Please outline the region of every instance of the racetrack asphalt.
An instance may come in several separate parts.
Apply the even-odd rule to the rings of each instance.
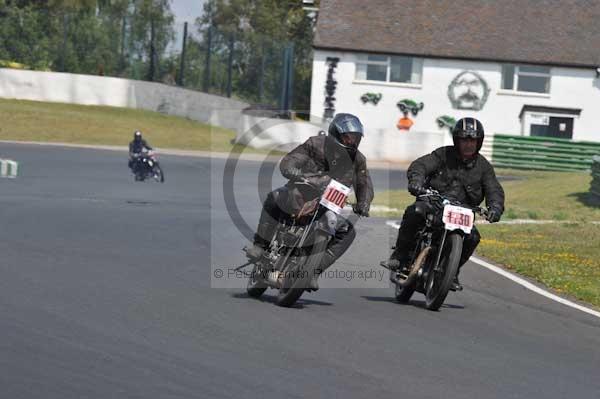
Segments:
[[[365,281],[348,271],[383,271],[376,265],[387,256],[396,231],[377,218],[360,219],[357,225],[358,238],[348,252],[331,268],[339,273],[320,285],[355,288],[325,288],[303,296],[296,307],[287,310],[273,305],[274,291],[268,291],[260,301],[246,297],[243,278],[228,280],[239,288],[214,288],[223,282],[213,274],[243,263],[244,224],[253,229],[259,216],[260,198],[257,188],[260,162],[240,161],[234,171],[225,169],[227,160],[159,155],[167,182],[134,183],[122,152],[0,143],[0,157],[19,161],[19,177],[0,181],[0,398],[206,398],[261,397],[318,398],[596,398],[600,397],[600,320],[541,297],[475,264],[467,264],[461,276],[465,291],[450,294],[440,312],[425,311],[422,295],[416,294],[408,306],[396,303],[385,279]],[[405,186],[403,172],[372,171],[377,190]],[[233,176],[232,189],[240,216],[231,218],[232,200],[223,198],[224,177]],[[284,182],[276,173],[274,180],[261,189]],[[266,164],[261,167],[268,175],[274,165]]]

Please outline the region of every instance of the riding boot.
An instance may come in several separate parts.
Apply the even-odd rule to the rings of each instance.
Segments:
[[[459,266],[451,284],[450,290],[453,291],[461,291],[463,290],[463,286],[462,285],[459,281],[458,276],[460,272],[461,267]]]
[[[336,255],[330,250],[332,249],[327,249],[324,254],[321,260],[320,266],[316,269],[314,271],[310,281],[308,289],[316,292],[319,288],[318,283],[318,279],[322,273],[332,265],[337,259]]]
[[[246,248],[245,251],[247,256],[249,260],[256,260],[260,259],[264,252],[268,247],[272,239],[273,234],[276,227],[276,223],[263,222],[258,225],[257,231],[254,236],[253,243],[252,247]]]

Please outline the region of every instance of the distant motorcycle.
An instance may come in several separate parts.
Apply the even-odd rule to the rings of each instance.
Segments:
[[[395,286],[395,297],[399,302],[404,303],[408,302],[415,291],[425,294],[426,300],[426,308],[430,310],[438,310],[444,302],[457,271],[462,253],[464,235],[470,233],[474,223],[474,215],[478,214],[485,217],[488,212],[486,208],[480,207],[471,208],[445,197],[434,190],[429,190],[424,194],[417,198],[430,204],[424,215],[426,221],[424,227],[418,232],[415,248],[411,255],[409,266],[397,271],[391,271],[390,280]]]
[[[144,148],[141,153],[137,154],[134,158],[132,171],[134,175],[135,181],[143,181],[152,178],[159,182],[164,183],[165,180],[163,171],[159,163],[155,152]]]
[[[293,182],[297,186],[304,186],[302,190],[313,190],[317,197],[305,203],[301,210],[292,217],[285,217],[280,220],[273,238],[260,260],[256,261],[248,282],[247,289],[248,295],[255,298],[260,297],[268,287],[280,290],[275,303],[283,307],[290,307],[298,300],[305,290],[309,290],[311,278],[320,264],[328,244],[335,234],[339,218],[351,189],[332,179],[324,189],[312,184],[306,180]]]

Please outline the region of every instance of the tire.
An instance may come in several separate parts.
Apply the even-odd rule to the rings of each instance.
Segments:
[[[164,174],[161,167],[157,164],[153,166],[153,175],[156,181],[163,183],[165,182]]]
[[[463,237],[457,232],[448,232],[442,253],[440,258],[439,271],[435,272],[434,268],[430,269],[427,279],[426,288],[426,308],[435,311],[439,309],[445,300],[457,271],[462,251]]]
[[[257,298],[261,297],[268,287],[261,279],[257,274],[259,268],[256,264],[252,271],[252,273],[248,280],[247,288],[247,292],[249,296],[253,298]]]
[[[285,269],[283,282],[276,300],[277,305],[283,307],[290,307],[294,305],[296,301],[300,298],[311,279],[312,274],[317,269],[321,262],[322,257],[327,247],[328,240],[326,234],[322,232],[316,232],[315,242],[309,255],[301,259],[296,270],[291,270]]]
[[[400,303],[408,303],[415,291],[416,286],[414,283],[409,286],[404,288],[397,284],[395,284],[395,299]]]

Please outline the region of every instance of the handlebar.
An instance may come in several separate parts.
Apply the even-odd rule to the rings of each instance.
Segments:
[[[487,219],[489,212],[489,208],[479,206],[473,207],[466,205],[454,200],[448,199],[450,198],[445,197],[436,190],[428,188],[426,189],[424,194],[417,196],[417,198],[423,198],[423,199],[427,198],[436,199],[441,201],[443,205],[449,204],[454,205],[458,205],[464,208],[470,209],[475,213]]]

